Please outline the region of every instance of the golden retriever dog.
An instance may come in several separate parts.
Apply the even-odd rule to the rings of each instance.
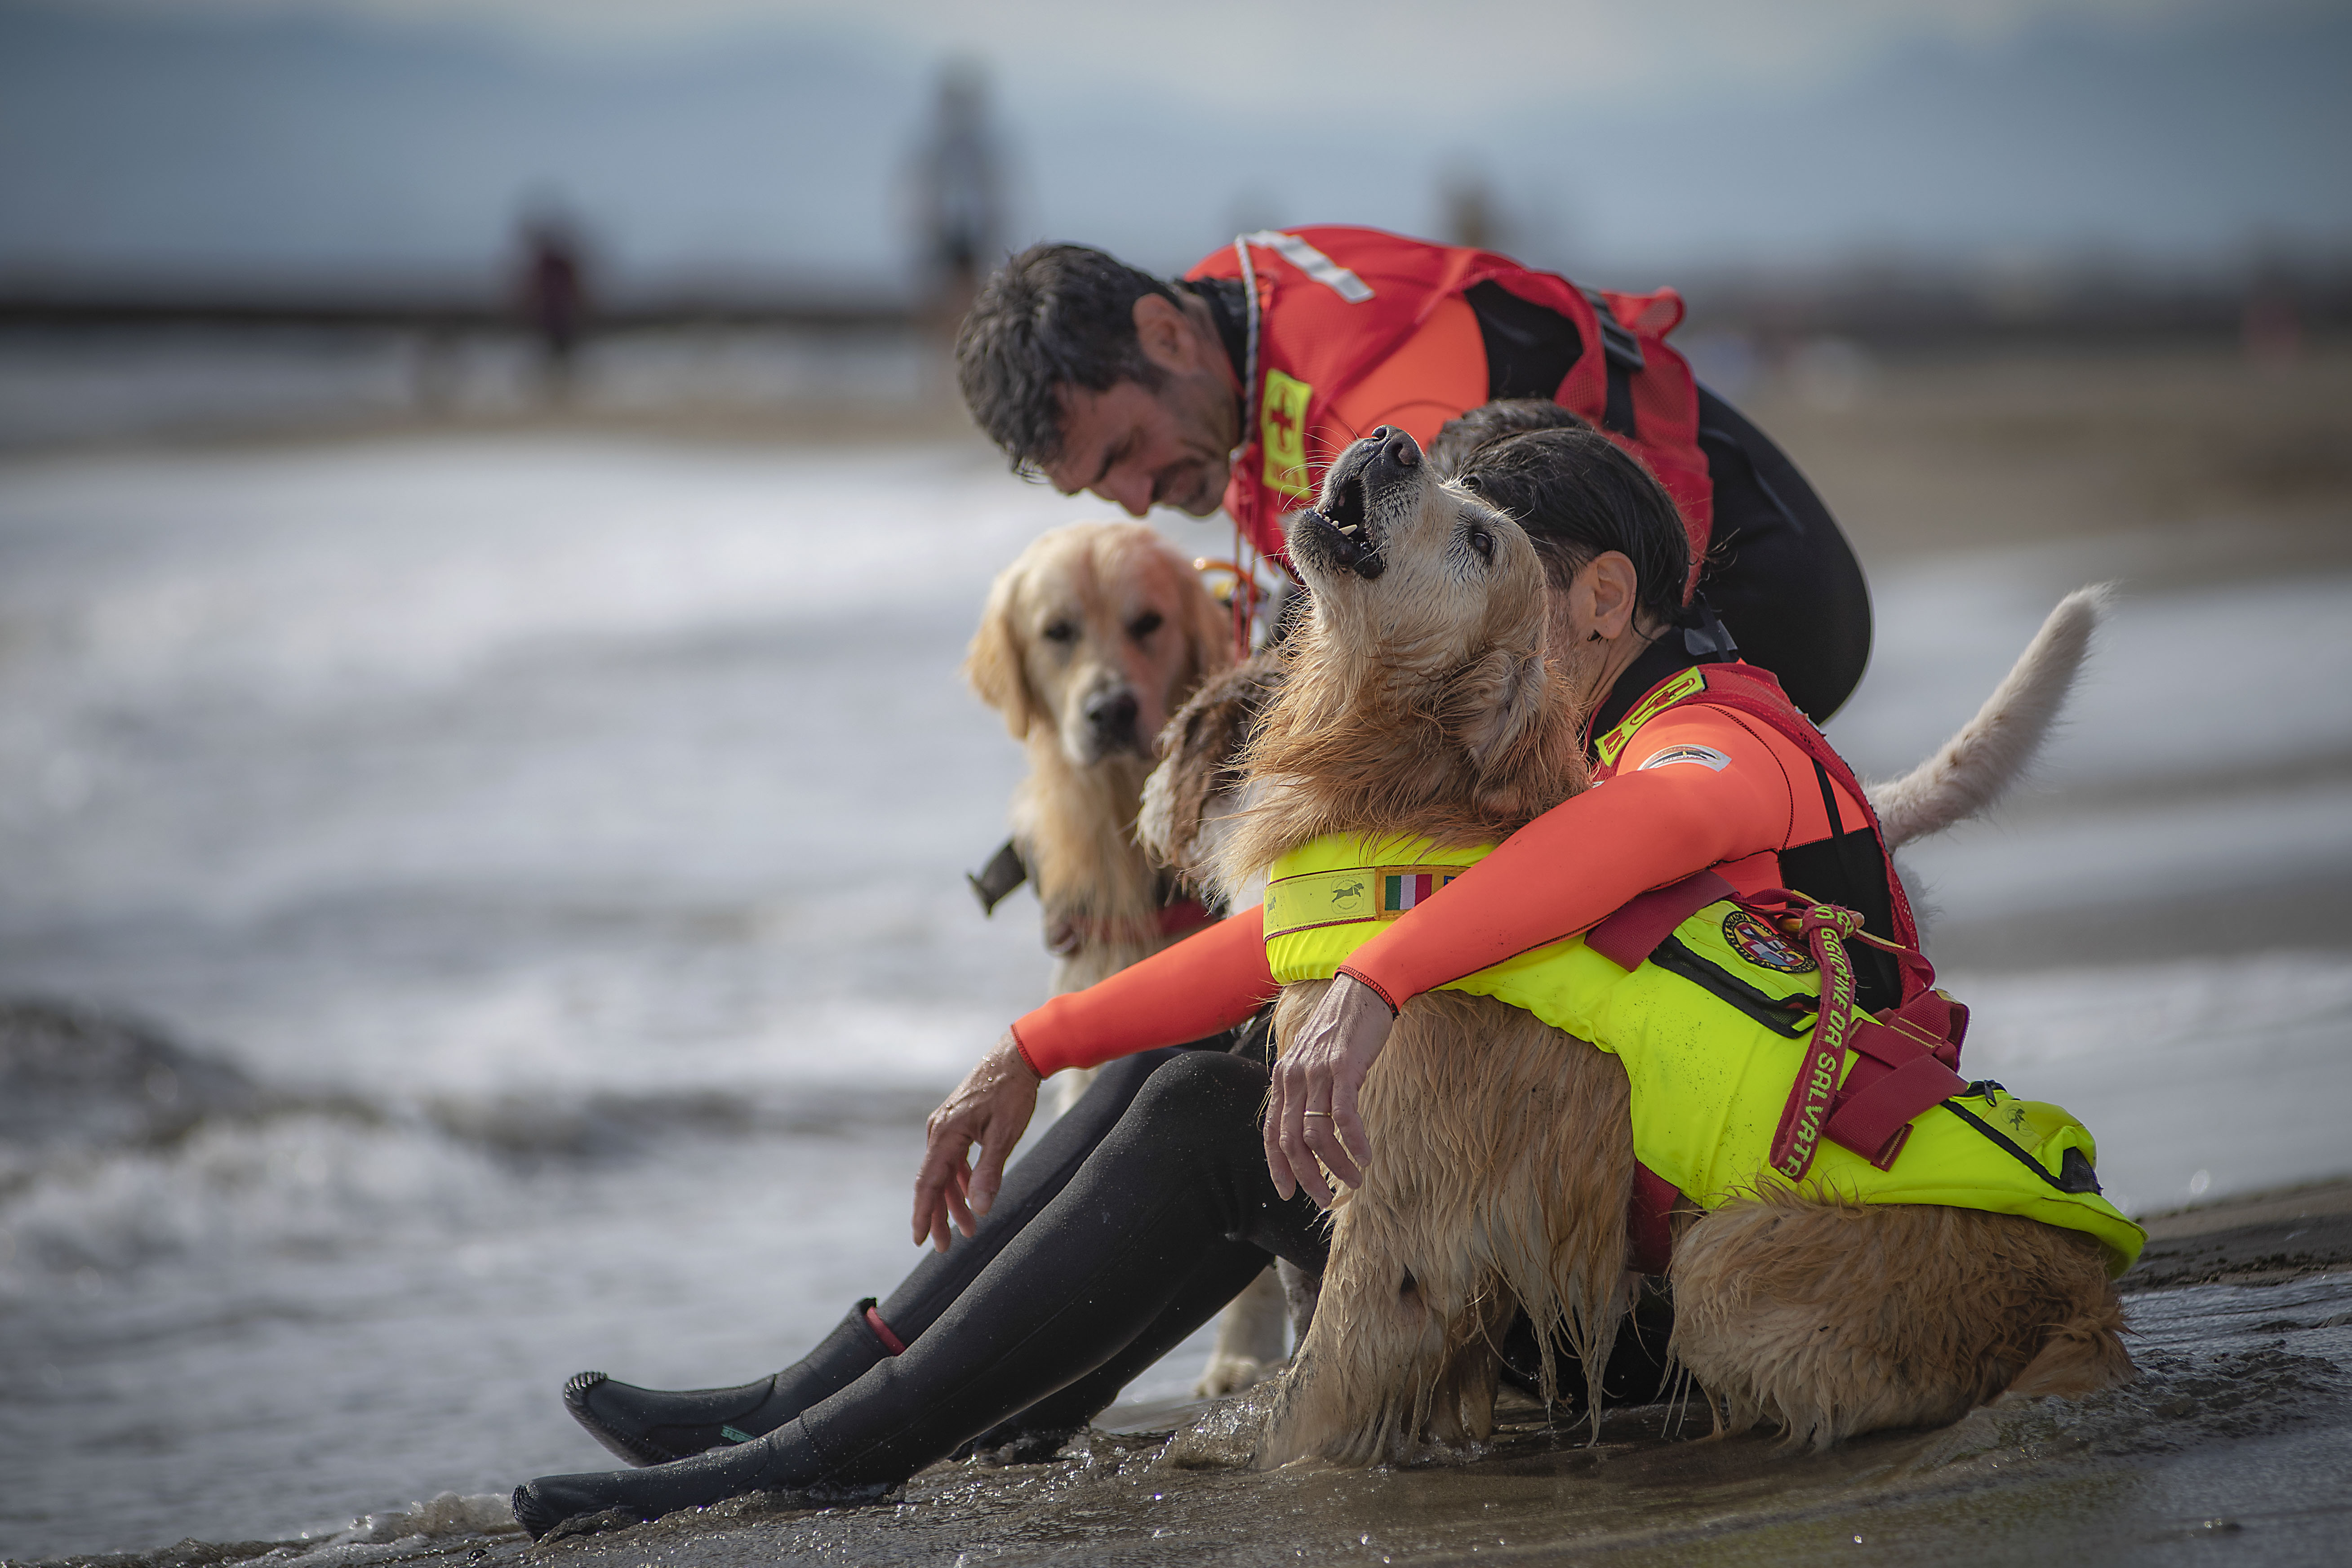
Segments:
[[[1265,1468],[1307,1458],[1349,1466],[1408,1461],[1482,1439],[1491,1431],[1501,1333],[1516,1310],[1581,1356],[1597,1432],[1600,1367],[1628,1300],[1626,1216],[1634,1168],[1626,1071],[1616,1058],[1493,998],[1443,991],[1409,1002],[1360,1091],[1360,1110],[1372,1150],[1362,1186],[1340,1194],[1320,1305],[1271,1404],[1254,1462]],[[1360,441],[1330,469],[1318,509],[1294,521],[1290,552],[1313,591],[1312,615],[1286,646],[1284,677],[1244,751],[1249,803],[1225,825],[1216,860],[1230,885],[1327,833],[1393,833],[1467,847],[1496,842],[1587,784],[1578,711],[1547,649],[1545,583],[1533,545],[1517,524],[1393,447],[1383,463]],[[1946,1422],[1997,1394],[2084,1392],[2130,1378],[2118,1301],[2093,1238],[2018,1216],[1918,1205],[1850,1205],[1759,1185],[1751,1195],[1676,1221],[1675,1352],[1731,1430],[1765,1423],[1818,1447],[1872,1428]],[[1276,1009],[1276,1039],[1294,1036],[1329,983],[1287,986]]]
[[[1042,903],[1046,946],[1057,958],[1055,993],[1080,989],[1178,941],[1198,923],[1185,879],[1153,864],[1135,837],[1140,792],[1171,714],[1233,662],[1232,622],[1188,563],[1150,528],[1133,523],[1076,524],[1040,535],[994,581],[964,666],[967,679],[1024,745],[1031,765],[1012,803],[1013,842]],[[1280,1290],[1270,1272],[1229,1308],[1198,1388],[1205,1396],[1229,1393],[1255,1382],[1282,1361],[1286,1317]],[[1066,1110],[1085,1089],[1091,1072],[1057,1074],[1055,1109]]]
[[[1024,745],[1030,768],[1012,801],[1012,835],[1042,907],[1046,945],[1057,959],[1055,993],[1081,989],[1168,945],[1184,931],[1165,917],[1182,900],[1173,877],[1152,867],[1136,839],[1134,825],[1160,731],[1202,681],[1232,663],[1232,623],[1189,563],[1148,526],[1132,523],[1083,523],[1051,531],[1036,538],[993,582],[963,669],[971,685]]]

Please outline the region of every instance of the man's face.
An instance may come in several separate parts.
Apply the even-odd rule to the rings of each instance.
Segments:
[[[1099,393],[1070,386],[1062,391],[1061,456],[1045,468],[1049,481],[1065,495],[1087,490],[1140,519],[1157,503],[1202,518],[1217,510],[1226,485],[1237,420],[1232,392],[1223,380],[1202,369],[1168,373],[1157,392],[1129,379]]]

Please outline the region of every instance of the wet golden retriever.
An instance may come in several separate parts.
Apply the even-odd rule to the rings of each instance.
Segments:
[[[1502,1332],[1516,1310],[1580,1354],[1598,1422],[1598,1370],[1626,1305],[1626,1216],[1634,1167],[1625,1072],[1617,1058],[1492,998],[1437,991],[1410,1002],[1362,1088],[1359,1108],[1373,1152],[1362,1184],[1335,1206],[1332,1254],[1310,1330],[1275,1395],[1255,1458],[1262,1468],[1312,1456],[1346,1466],[1408,1461],[1490,1433]],[[1496,841],[1586,785],[1579,716],[1547,655],[1545,584],[1534,548],[1519,527],[1413,460],[1373,468],[1360,443],[1332,467],[1319,509],[1346,521],[1301,513],[1291,554],[1313,590],[1313,615],[1288,643],[1286,673],[1244,756],[1250,798],[1216,850],[1229,884],[1328,832],[1391,832],[1467,846]],[[1877,1427],[1944,1422],[2001,1393],[2082,1392],[2129,1378],[2118,1301],[2092,1238],[2015,1216],[1927,1206],[1852,1207],[1780,1193],[1683,1217],[1671,1274],[1677,1312],[1673,1350],[1733,1430],[1765,1422],[1817,1446]],[[1293,1036],[1329,983],[1290,985],[1276,1005],[1276,1039]]]

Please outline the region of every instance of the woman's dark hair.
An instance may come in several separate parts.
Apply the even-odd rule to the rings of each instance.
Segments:
[[[1136,301],[1150,293],[1176,301],[1170,284],[1091,247],[1044,243],[1014,256],[982,285],[959,331],[955,353],[960,386],[974,420],[1010,458],[1016,471],[1031,472],[1060,455],[1061,388],[1071,385],[1099,393],[1129,379],[1155,390],[1165,378],[1141,351],[1133,314]]]
[[[1642,462],[1572,412],[1541,399],[1491,403],[1446,425],[1432,446],[1429,457],[1436,471],[1449,475],[1520,523],[1536,545],[1549,582],[1562,588],[1581,565],[1612,550],[1626,554],[1636,571],[1638,607],[1663,625],[1681,618],[1690,559],[1687,531],[1676,504]]]
[[[1586,419],[1549,398],[1499,399],[1469,410],[1443,425],[1425,454],[1436,473],[1448,478],[1458,476],[1470,458],[1480,448],[1508,437],[1537,430],[1591,427]]]

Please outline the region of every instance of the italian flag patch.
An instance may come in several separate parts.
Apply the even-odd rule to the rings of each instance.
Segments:
[[[1380,874],[1379,915],[1382,918],[1392,918],[1414,908],[1460,874],[1458,870],[1383,869]]]

